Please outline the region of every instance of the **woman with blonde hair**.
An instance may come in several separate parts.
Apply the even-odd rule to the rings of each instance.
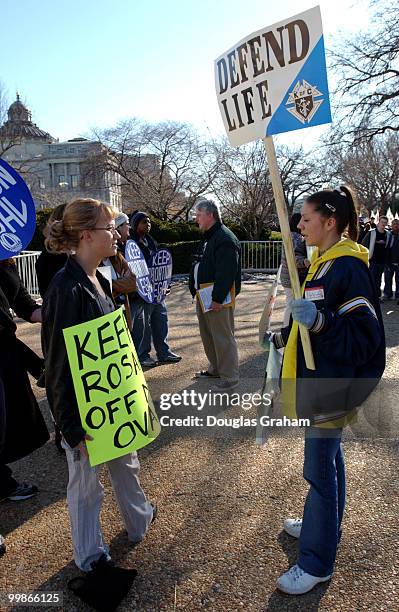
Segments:
[[[125,570],[111,567],[108,548],[103,541],[99,518],[103,496],[103,488],[99,480],[98,469],[89,465],[86,445],[91,439],[82,426],[62,331],[63,329],[107,314],[115,310],[110,284],[96,269],[102,260],[116,254],[118,233],[114,223],[118,212],[106,204],[93,199],[76,199],[66,206],[62,219],[51,224],[47,230],[46,247],[53,252],[72,252],[64,268],[55,275],[46,293],[43,303],[43,327],[42,340],[46,363],[46,388],[50,404],[54,411],[54,417],[61,430],[69,468],[69,479],[67,495],[73,542],[75,563],[81,570],[97,576],[96,586],[91,591],[91,596],[95,590],[99,598],[112,595],[109,591],[112,587],[111,582],[132,582],[134,570]],[[148,502],[139,482],[139,462],[136,453],[131,453],[106,463],[112,484],[127,532],[129,540],[136,543],[142,540],[155,516],[156,507]],[[104,572],[110,579],[106,581],[106,591],[100,596]],[[123,589],[119,583],[118,589],[121,593]]]

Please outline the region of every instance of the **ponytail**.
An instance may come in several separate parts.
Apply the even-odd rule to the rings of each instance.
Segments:
[[[345,195],[347,199],[349,207],[349,214],[348,227],[347,232],[350,239],[356,242],[358,238],[359,234],[358,207],[357,199],[355,193],[353,189],[346,185],[342,185],[340,189]]]
[[[336,221],[337,232],[342,235],[346,232],[351,240],[356,241],[358,237],[359,228],[358,227],[358,219],[356,197],[353,189],[343,184],[339,190],[324,190],[311,195],[307,198],[307,202],[315,205],[315,211],[319,212],[323,217],[328,218],[333,217]]]

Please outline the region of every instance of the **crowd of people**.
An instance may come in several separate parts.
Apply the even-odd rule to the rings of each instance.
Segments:
[[[388,226],[388,217],[381,215],[377,225],[368,228],[364,227],[361,238],[361,243],[368,248],[369,252],[370,269],[381,301],[394,299],[399,300],[399,220],[393,218],[390,229]],[[381,292],[381,287],[383,277],[384,279],[384,287]],[[395,283],[395,292],[393,292],[393,280]]]
[[[43,380],[43,362],[18,340],[10,308],[27,321],[42,323],[45,385],[49,404],[59,435],[59,441],[66,454],[69,474],[67,496],[75,563],[87,576],[69,584],[71,590],[95,607],[106,597],[110,608],[126,593],[135,577],[135,571],[118,568],[112,564],[99,521],[103,492],[97,469],[89,465],[87,447],[91,438],[81,424],[62,329],[94,319],[123,306],[140,364],[146,369],[160,363],[177,363],[182,357],[171,351],[168,341],[168,315],[165,300],[150,304],[139,295],[135,276],[124,258],[127,239],[134,238],[148,264],[159,247],[150,235],[151,223],[147,213],[138,210],[130,217],[94,199],[78,199],[55,210],[45,229],[46,249],[38,259],[37,272],[43,300],[42,308],[28,295],[18,276],[14,261],[0,263],[0,424],[3,420],[0,461],[0,499],[23,500],[38,492],[34,485],[16,482],[7,463],[27,455],[47,441],[49,436],[29,383],[27,372]],[[392,296],[392,280],[399,262],[395,262],[399,221],[389,234],[381,216],[379,225],[362,239],[368,248],[358,243],[358,220],[354,197],[350,189],[320,191],[307,198],[299,215],[290,221],[302,284],[302,297],[295,300],[289,290],[288,275],[283,276],[290,309],[279,332],[266,331],[264,343],[270,357],[274,350],[284,348],[281,377],[283,397],[288,413],[311,419],[305,434],[304,476],[310,487],[301,519],[286,519],[283,525],[286,532],[299,540],[298,562],[277,580],[278,589],[296,596],[331,578],[341,534],[345,502],[345,470],[341,440],[343,428],[380,379],[385,368],[385,340],[379,301],[378,280],[385,271],[385,298]],[[196,220],[204,236],[193,262],[189,285],[193,298],[206,287],[210,295],[208,306],[197,299],[197,314],[200,334],[208,365],[195,376],[206,380],[218,390],[229,391],[237,387],[239,376],[239,361],[234,329],[234,306],[241,287],[240,245],[235,235],[223,224],[217,205],[204,197],[196,203]],[[139,462],[135,451],[106,464],[130,542],[141,542],[157,515],[157,505],[148,501],[138,479]],[[298,326],[304,326],[309,331],[316,369],[306,367]],[[31,415],[32,427],[25,433],[15,427],[22,409]],[[110,266],[111,285],[97,268]],[[307,259],[306,246],[315,248],[311,260]],[[156,359],[150,357],[153,343]],[[5,545],[0,539],[0,555]]]

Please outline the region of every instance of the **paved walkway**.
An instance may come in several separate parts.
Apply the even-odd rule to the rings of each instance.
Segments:
[[[296,543],[281,530],[283,518],[300,514],[307,488],[301,476],[303,445],[301,432],[273,432],[264,447],[255,446],[253,428],[215,429],[212,434],[194,428],[164,429],[160,437],[140,453],[143,486],[150,499],[158,503],[159,515],[144,541],[135,548],[130,548],[105,472],[104,479],[106,494],[102,514],[103,531],[115,561],[122,566],[138,568],[139,576],[120,609],[134,611],[186,610],[192,612],[202,609],[218,612],[255,611],[388,611],[398,610],[398,502],[399,484],[397,428],[391,423],[398,420],[399,308],[394,301],[383,305],[388,343],[388,362],[385,387],[377,394],[357,430],[347,432],[345,447],[348,471],[348,493],[344,532],[332,581],[299,598],[284,596],[275,590],[275,579],[296,560]],[[0,505],[0,531],[7,537],[8,553],[0,561],[0,592],[63,591],[63,611],[89,610],[65,590],[66,581],[78,573],[73,563],[65,495],[67,476],[65,460],[50,443],[14,466],[16,477],[39,484],[40,495],[24,502],[5,502]],[[169,302],[171,348],[184,355],[180,364],[160,366],[147,373],[147,380],[156,399],[160,394],[200,388],[191,378],[193,372],[205,366],[193,305],[185,284],[173,287]],[[245,391],[258,391],[263,377],[264,357],[257,343],[257,328],[267,283],[244,284],[238,303],[236,320],[240,357],[240,369]],[[39,327],[20,323],[20,336],[34,348],[40,347]],[[280,293],[274,316],[275,324],[282,320],[283,299]],[[47,413],[43,392],[35,388],[43,409]],[[228,415],[238,416],[243,413],[239,406],[228,410]],[[179,409],[173,409],[174,416],[183,414]]]

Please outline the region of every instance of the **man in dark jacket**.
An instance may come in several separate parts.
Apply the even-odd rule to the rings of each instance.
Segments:
[[[144,318],[144,328],[142,340],[137,350],[140,363],[144,367],[152,367],[160,363],[176,363],[181,360],[181,356],[171,351],[168,342],[168,317],[166,305],[164,298],[160,303],[155,304],[146,302],[140,298],[137,299],[143,304]],[[146,261],[147,265],[150,265],[152,257],[158,250],[158,246],[155,240],[149,235],[151,230],[151,220],[145,212],[141,211],[136,211],[131,218],[131,237],[138,245]],[[157,355],[157,362],[150,356],[151,348],[151,339]]]
[[[196,373],[197,378],[221,378],[218,388],[228,390],[237,386],[239,377],[237,344],[234,335],[234,299],[240,291],[241,283],[240,245],[238,239],[227,227],[222,224],[218,207],[212,200],[202,199],[196,205],[196,220],[204,236],[201,245],[197,263],[193,266],[190,281],[190,290],[193,296],[205,285],[212,285],[212,299],[209,311],[204,312],[197,296],[197,313],[201,338],[209,364],[207,370]],[[227,300],[230,304],[222,304]]]
[[[386,264],[384,272],[384,284],[383,299],[391,299],[393,296],[393,279],[395,279],[395,299],[399,298],[399,219],[394,219],[391,224],[391,238],[388,256],[388,261]]]
[[[389,261],[389,249],[391,242],[391,234],[386,228],[388,224],[388,218],[385,216],[380,216],[377,226],[369,231],[362,240],[362,244],[369,249],[370,271],[373,277],[378,297],[381,297],[381,288],[382,276],[386,265]]]

